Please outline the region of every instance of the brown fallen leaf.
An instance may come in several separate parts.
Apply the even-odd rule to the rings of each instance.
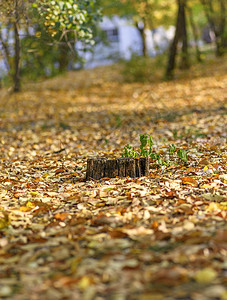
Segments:
[[[64,221],[68,218],[69,214],[65,212],[61,213],[58,213],[54,215],[55,219],[62,221]]]
[[[206,159],[202,159],[199,161],[199,165],[202,166],[206,166],[210,164],[210,162]]]
[[[64,173],[66,170],[62,168],[58,168],[60,169],[55,170],[55,174]]]
[[[112,239],[113,238],[123,238],[128,236],[128,234],[122,231],[118,230],[112,230],[108,232]]]
[[[182,177],[181,179],[183,184],[187,185],[198,186],[198,182],[194,179],[191,177]]]

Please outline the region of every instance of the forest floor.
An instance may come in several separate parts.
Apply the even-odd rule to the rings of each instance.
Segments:
[[[226,129],[227,61],[217,60],[206,66],[192,68],[189,75],[180,77],[172,82],[130,83],[121,82],[118,66],[101,67],[96,69],[68,73],[60,77],[27,86],[23,92],[13,95],[2,91],[0,104],[0,299],[23,300],[51,300],[55,299],[90,300],[226,300],[227,268],[227,228],[226,224],[227,202],[225,190],[227,181],[226,162]],[[149,176],[140,178],[120,178],[85,181],[86,163],[87,158],[101,157],[120,158],[126,143],[138,148],[140,134],[150,133],[154,141],[153,151],[166,162],[161,165],[151,159]],[[178,159],[176,153],[170,154],[168,148],[172,145],[187,152],[187,162]]]

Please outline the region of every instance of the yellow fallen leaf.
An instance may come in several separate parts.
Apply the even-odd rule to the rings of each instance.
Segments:
[[[204,172],[208,170],[210,168],[206,165],[203,169]]]
[[[193,172],[195,172],[196,168],[192,167],[190,167],[186,169],[187,174],[188,173]]]
[[[79,288],[82,290],[86,290],[91,284],[91,279],[87,276],[83,276],[78,283]]]
[[[31,207],[21,206],[20,209],[21,212],[27,212],[31,210]]]
[[[212,188],[212,186],[207,184],[203,184],[205,185],[200,186],[200,188],[207,189]]]
[[[221,300],[227,300],[227,291],[225,291],[221,296]]]
[[[5,212],[0,212],[0,230],[7,227],[10,223],[9,217],[7,213]]]
[[[205,283],[210,283],[216,278],[218,274],[217,273],[214,269],[208,267],[206,268],[205,268],[201,270],[200,270],[195,274],[194,278],[198,283],[207,284]]]
[[[219,206],[221,210],[225,210],[226,212],[227,208],[227,202],[221,202],[219,205]]]
[[[37,192],[30,192],[30,195],[34,197],[39,195],[39,193]]]
[[[152,293],[153,294],[149,293],[145,293],[145,294],[140,295],[140,300],[164,300],[165,298],[166,297],[160,294]]]
[[[206,210],[209,212],[218,211],[220,211],[220,207],[218,203],[212,202],[211,202]]]
[[[95,207],[99,208],[100,207],[105,207],[106,204],[103,202],[98,202],[100,203],[96,203],[95,206]]]
[[[45,178],[51,175],[47,173],[45,174],[44,175],[43,173],[42,178]]]
[[[30,201],[29,201],[26,203],[26,207],[31,208],[35,208],[36,206],[36,204],[34,202]]]

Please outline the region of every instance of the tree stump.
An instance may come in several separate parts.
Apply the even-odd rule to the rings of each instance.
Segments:
[[[122,177],[133,177],[131,178],[146,176],[149,174],[149,158],[126,158],[112,159],[99,158],[95,159],[87,159],[87,165],[86,180],[94,179],[98,180],[105,177],[109,178]]]

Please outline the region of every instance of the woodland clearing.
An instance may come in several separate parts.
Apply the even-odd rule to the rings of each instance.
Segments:
[[[227,202],[225,190],[227,181],[226,162],[226,106],[227,66],[225,60],[215,60],[205,67],[197,66],[191,69],[190,74],[170,82],[136,83],[122,83],[117,65],[67,73],[62,76],[39,83],[27,85],[22,93],[12,94],[1,91],[0,128],[0,298],[16,300],[56,299],[111,300],[176,300],[226,300],[227,250]],[[155,141],[154,150],[168,159],[168,148],[171,143],[187,152],[187,163],[181,162],[160,166],[151,161],[149,176],[140,178],[120,178],[85,181],[86,159],[96,157],[119,158],[125,145],[139,146],[139,136],[142,132],[150,134]]]

